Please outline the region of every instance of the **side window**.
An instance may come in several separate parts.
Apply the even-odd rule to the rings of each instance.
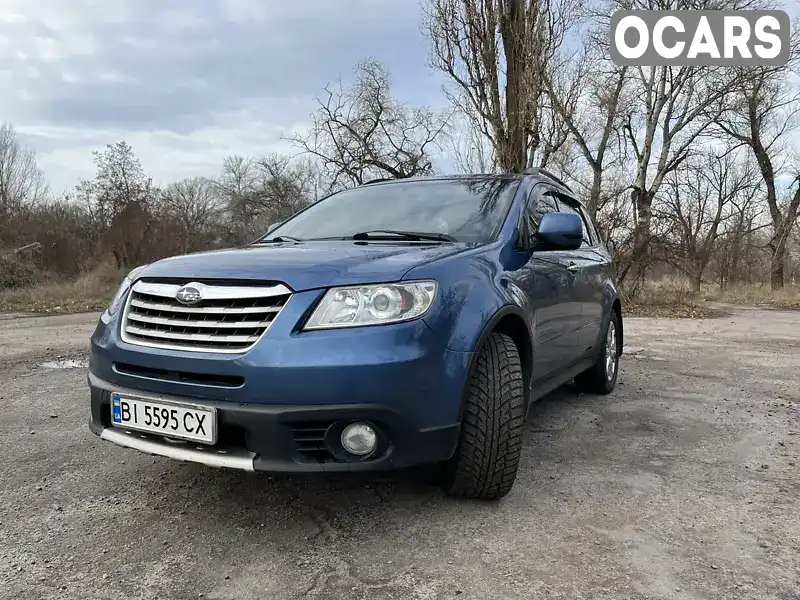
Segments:
[[[594,241],[593,245],[598,246],[602,243],[601,236],[600,237],[599,231],[595,223],[585,210],[583,208],[579,208],[581,215],[582,216],[591,236]]]
[[[581,218],[582,225],[583,240],[582,238],[581,248],[586,248],[594,246],[585,218],[577,206],[563,200],[559,202],[560,212],[576,214]]]
[[[535,189],[531,195],[526,210],[526,215],[529,234],[532,235],[538,231],[539,225],[544,214],[552,212],[558,212],[555,196],[550,192],[543,192]]]

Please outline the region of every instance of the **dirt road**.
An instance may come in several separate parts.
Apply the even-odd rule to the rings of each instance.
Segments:
[[[528,419],[522,466],[513,492],[501,503],[464,502],[446,498],[435,488],[406,477],[385,480],[292,478],[222,471],[155,458],[104,443],[89,433],[85,370],[82,366],[95,315],[0,320],[0,598],[223,599],[525,599],[800,599],[800,312],[737,309],[728,317],[706,320],[629,319],[619,389],[609,397],[579,396],[568,387],[537,403]]]

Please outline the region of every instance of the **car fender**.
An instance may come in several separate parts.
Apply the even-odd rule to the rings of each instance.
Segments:
[[[620,355],[623,353],[624,343],[624,327],[621,307],[622,303],[620,296],[616,287],[613,282],[609,280],[606,283],[603,300],[603,317],[600,336],[603,336],[610,318],[613,307],[616,302],[620,302],[619,329],[618,333],[619,337]],[[598,339],[598,344],[602,343],[602,340]]]
[[[464,261],[470,264],[444,265],[439,268],[425,268],[415,269],[407,275],[405,279],[432,279],[438,281],[437,297],[434,305],[423,318],[428,325],[440,338],[448,350],[459,352],[473,352],[487,325],[503,306],[516,306],[515,298],[504,283],[500,273],[495,273],[491,260],[485,260],[476,256],[474,260]]]
[[[527,347],[520,349],[526,388],[526,406],[528,402],[528,394],[533,361],[533,336],[530,323],[523,308],[513,302],[513,296],[504,294],[499,291],[489,297],[482,293],[468,293],[456,294],[464,301],[455,303],[444,303],[448,307],[431,320],[430,316],[424,317],[433,331],[440,331],[448,337],[448,350],[470,354],[467,368],[463,375],[463,390],[460,410],[463,410],[469,383],[479,355],[478,351],[505,318],[513,315],[526,324]]]
[[[513,305],[505,305],[495,312],[494,314],[485,324],[482,331],[474,343],[472,351],[475,352],[480,348],[502,320],[509,315],[513,315],[518,317],[527,323],[526,316],[520,307]],[[532,334],[528,326],[528,336],[529,340],[533,339]]]

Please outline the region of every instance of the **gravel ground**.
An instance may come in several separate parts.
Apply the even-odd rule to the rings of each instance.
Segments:
[[[522,463],[515,488],[501,503],[454,501],[416,477],[405,475],[380,479],[274,477],[213,469],[155,458],[102,442],[89,432],[84,360],[96,315],[26,318],[0,315],[0,598],[169,599],[331,598],[368,599],[508,598],[621,599],[798,599],[800,589],[800,312],[734,309],[728,317],[707,320],[627,319],[625,350],[617,392],[605,398],[578,394],[568,386],[537,403],[528,418]]]

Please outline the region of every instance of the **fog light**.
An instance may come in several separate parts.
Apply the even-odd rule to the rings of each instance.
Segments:
[[[351,454],[361,456],[369,454],[375,450],[377,443],[377,435],[374,429],[370,425],[363,423],[353,423],[344,428],[341,435],[341,443],[344,449]]]

